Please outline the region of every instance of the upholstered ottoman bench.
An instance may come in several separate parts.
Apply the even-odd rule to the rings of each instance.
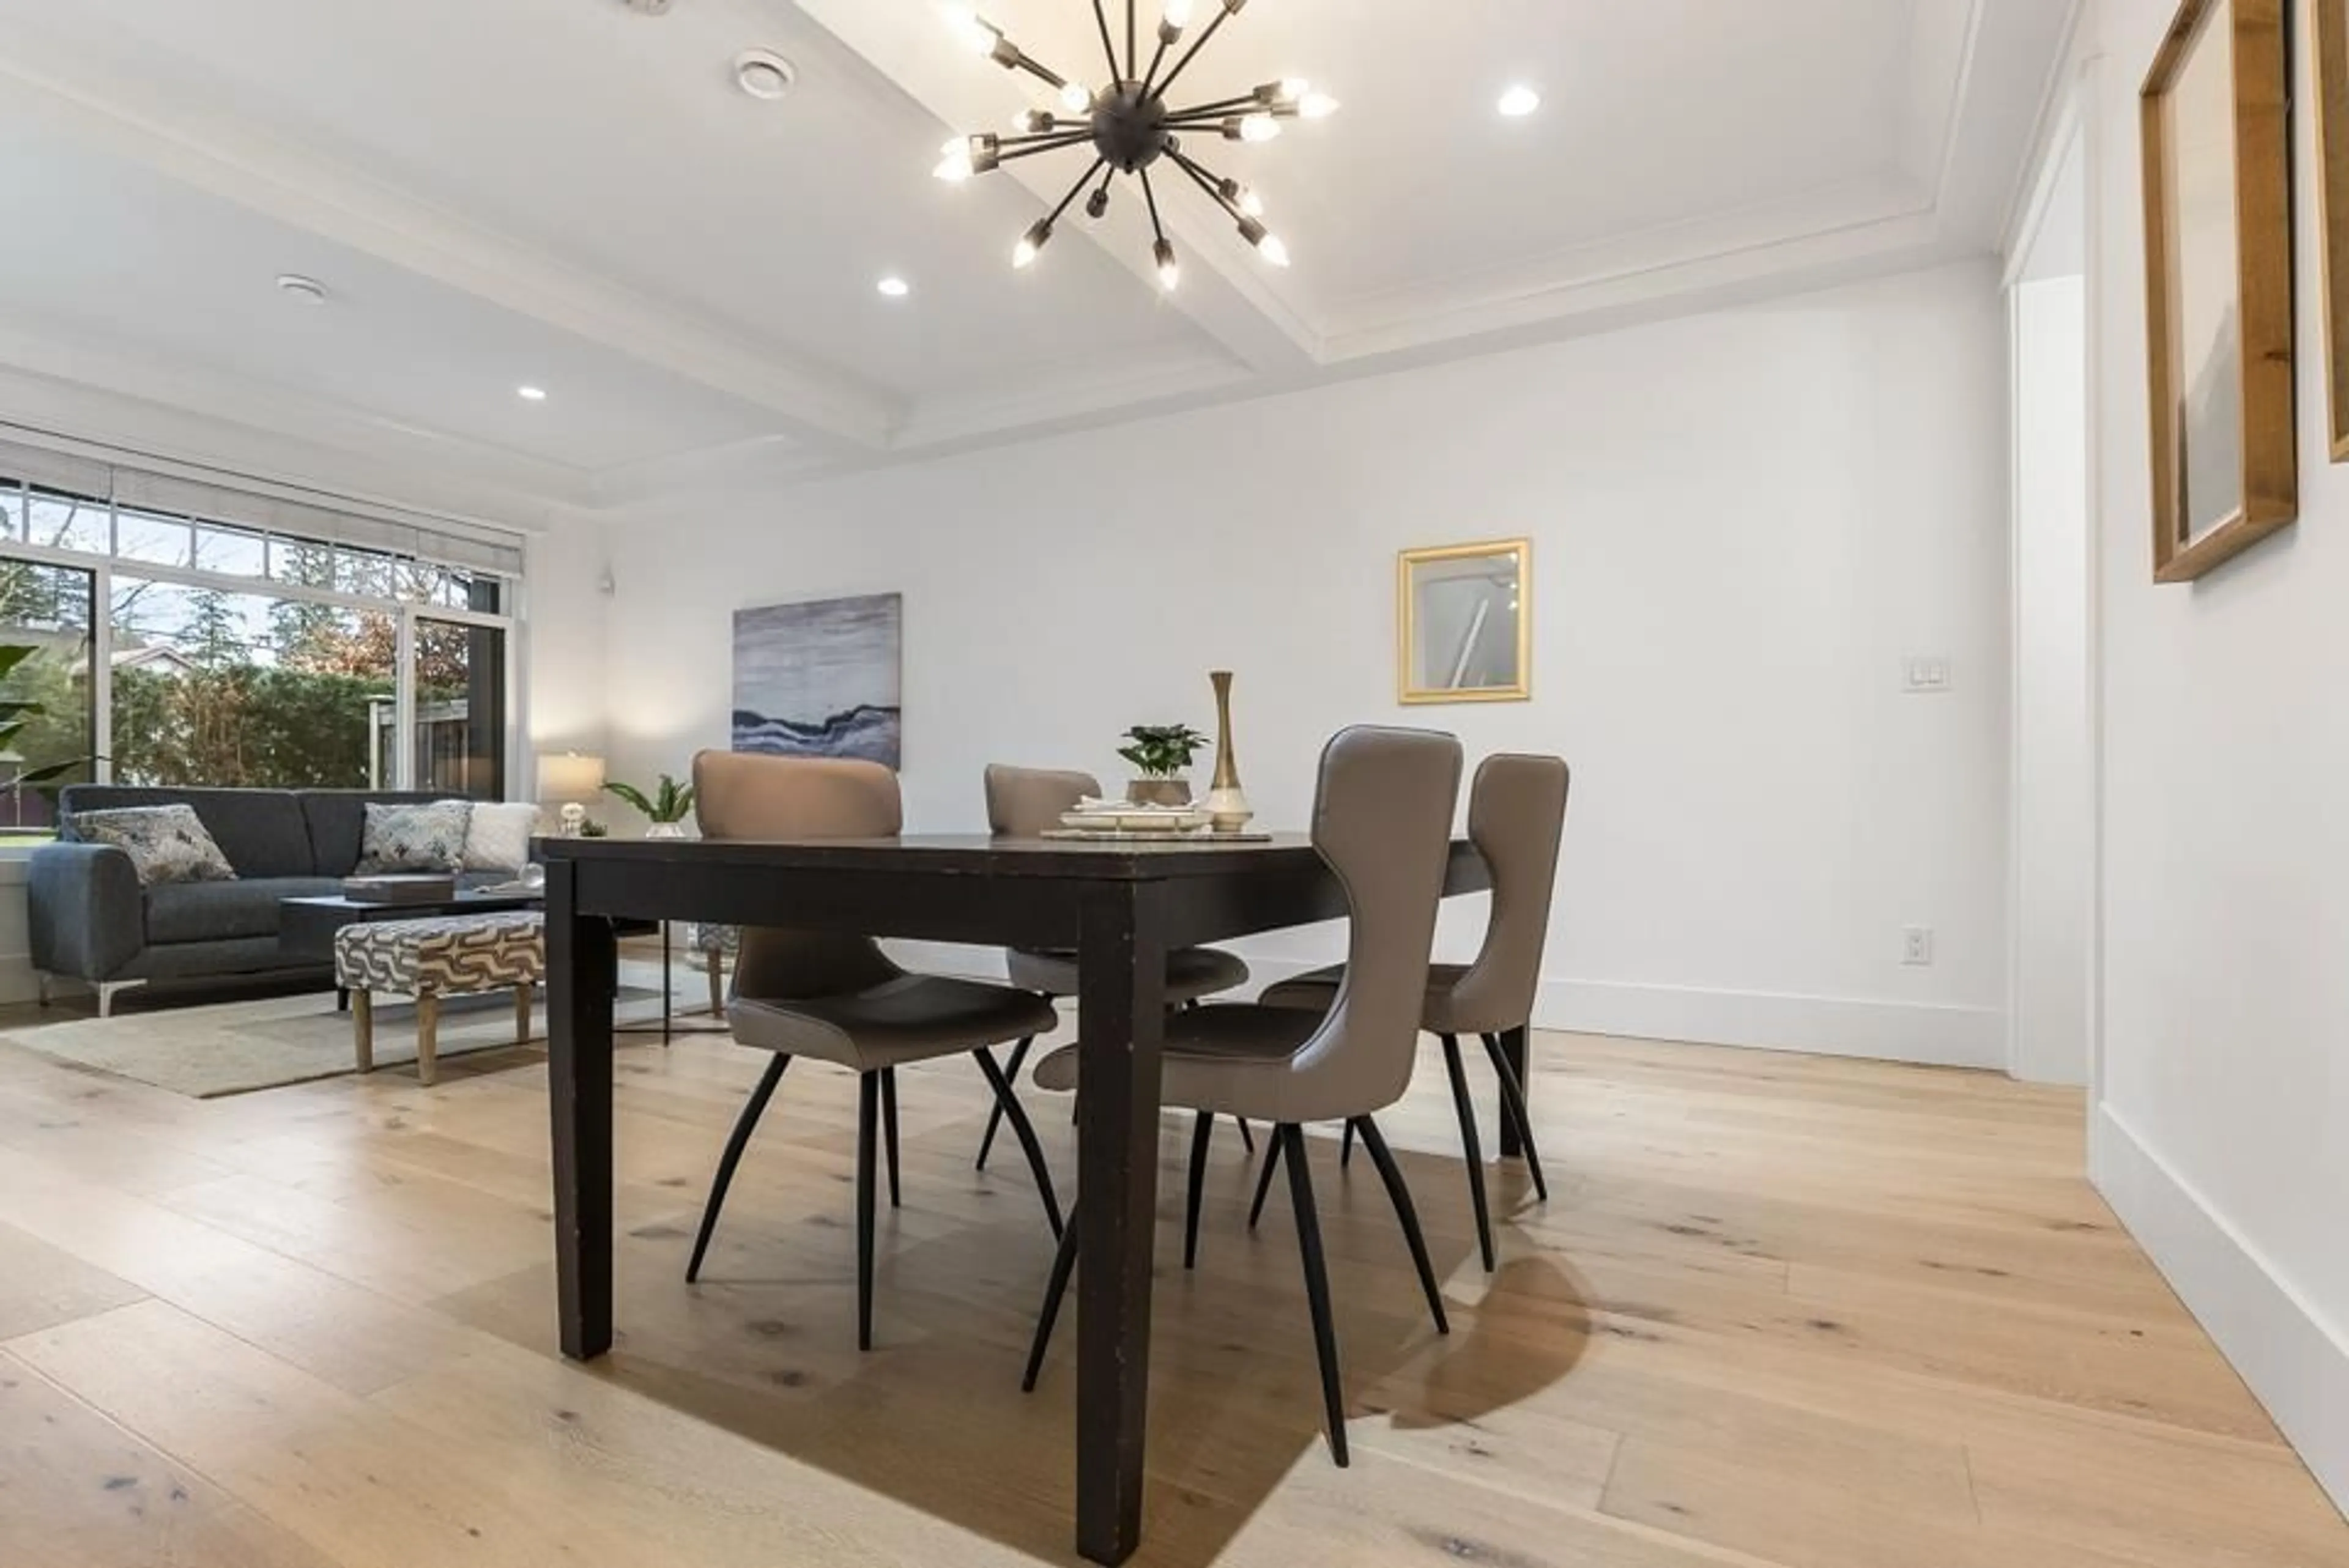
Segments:
[[[350,924],[336,934],[336,983],[351,995],[357,1070],[374,1069],[372,993],[412,995],[417,1010],[419,1082],[429,1087],[436,1081],[439,1006],[443,996],[483,994],[511,987],[514,990],[517,1044],[530,1039],[534,993],[544,974],[543,916],[536,912],[512,912]]]

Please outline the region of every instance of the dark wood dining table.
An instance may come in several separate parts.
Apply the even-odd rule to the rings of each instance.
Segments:
[[[600,1357],[613,1343],[615,921],[635,917],[828,931],[1000,946],[1075,949],[1080,965],[1079,1220],[1076,1537],[1080,1553],[1099,1563],[1121,1563],[1139,1544],[1144,1464],[1165,956],[1173,949],[1344,916],[1342,888],[1308,841],[1136,842],[994,840],[982,836],[908,836],[895,839],[758,841],[554,840],[544,841],[554,1186],[562,1351],[574,1358]],[[1489,889],[1483,860],[1464,840],[1453,845],[1446,896]],[[1520,1029],[1503,1039],[1523,1082],[1526,1038]]]

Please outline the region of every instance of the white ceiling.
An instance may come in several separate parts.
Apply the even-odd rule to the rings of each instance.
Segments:
[[[1259,186],[1296,265],[1269,270],[1197,191],[1167,178],[1158,191],[1186,273],[1171,298],[1152,284],[1147,226],[1123,185],[1105,223],[1069,219],[1035,268],[1011,271],[1009,244],[1083,169],[1071,150],[950,188],[927,177],[948,128],[997,129],[1042,90],[960,50],[927,0],[681,0],[657,18],[610,0],[415,0],[368,5],[304,0],[0,0],[0,419],[88,422],[93,397],[120,399],[119,420],[193,417],[544,502],[620,509],[703,486],[823,471],[1599,328],[1632,319],[1992,249],[2002,232],[2072,6],[2064,0],[1461,0],[1444,5],[1366,7],[1352,0],[1255,0],[1192,65],[1176,97],[1224,97],[1278,76],[1309,74],[1345,108],[1260,147],[1189,137],[1189,151]],[[1091,81],[1105,74],[1085,0],[996,0],[987,13],[1036,55]],[[763,104],[733,90],[729,62],[752,45],[781,50],[800,67],[789,99]],[[291,304],[271,284],[285,271],[317,276],[333,295],[322,309]],[[1545,95],[1539,113],[1512,121],[1493,111],[1501,88],[1522,80]],[[914,285],[903,302],[874,290],[892,272]]]

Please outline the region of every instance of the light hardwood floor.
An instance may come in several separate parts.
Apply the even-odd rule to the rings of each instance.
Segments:
[[[884,1218],[875,1353],[854,1349],[850,1078],[795,1068],[751,1147],[701,1286],[680,1278],[698,1203],[726,1128],[764,1059],[707,1038],[622,1050],[619,1347],[593,1369],[554,1356],[543,1068],[528,1052],[456,1059],[430,1092],[398,1072],[199,1104],[0,1047],[0,1563],[12,1568],[613,1568],[1069,1562],[1071,1336],[1037,1395],[1019,1394],[1019,1367],[1050,1247],[1015,1148],[973,1174],[985,1090],[967,1063],[903,1073],[905,1207]],[[1219,1140],[1197,1273],[1178,1266],[1183,1125],[1165,1123],[1146,1564],[1487,1563],[1511,1568],[2302,1568],[2349,1566],[2349,1530],[2081,1175],[2081,1100],[1975,1074],[1541,1035],[1532,1098],[1553,1183],[1545,1207],[1513,1167],[1494,1173],[1504,1262],[1489,1281],[1478,1267],[1440,1064],[1384,1124],[1404,1161],[1446,1282],[1455,1332],[1433,1336],[1376,1178],[1314,1144],[1350,1400],[1354,1468],[1334,1470],[1320,1440],[1311,1344],[1284,1194],[1253,1236],[1242,1223],[1255,1163]],[[1067,1116],[1034,1095],[1056,1170],[1074,1169]]]

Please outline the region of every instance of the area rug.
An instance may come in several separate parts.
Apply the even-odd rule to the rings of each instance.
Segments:
[[[0,1035],[0,1039],[65,1062],[151,1085],[194,1099],[210,1099],[354,1073],[353,1023],[326,993],[126,1013],[106,1019],[86,1018]],[[512,996],[509,992],[443,1001],[438,1042],[439,1059],[516,1047]],[[411,1068],[416,1056],[414,1006],[385,999],[375,1009],[375,1058],[378,1071]],[[650,986],[624,983],[616,999],[616,1018],[622,1026],[658,1025],[661,1012],[657,966],[652,967]],[[533,1041],[543,1048],[546,1016],[543,1002],[533,1019]]]

